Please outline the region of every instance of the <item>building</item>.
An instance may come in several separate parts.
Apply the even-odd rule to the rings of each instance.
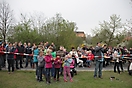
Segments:
[[[83,38],[85,41],[86,37],[86,36],[84,32],[82,31],[76,31],[76,36]]]

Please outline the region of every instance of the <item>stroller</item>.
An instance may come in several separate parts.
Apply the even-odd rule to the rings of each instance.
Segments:
[[[70,63],[70,72],[72,77],[74,77],[74,75],[77,75],[77,71],[75,67],[75,62],[73,58],[71,65]]]

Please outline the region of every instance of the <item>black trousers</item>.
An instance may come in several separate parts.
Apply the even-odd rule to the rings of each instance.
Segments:
[[[117,69],[119,74],[120,74],[119,63],[120,62],[115,62],[114,67],[114,72],[116,72],[116,67]]]
[[[38,62],[34,62],[35,65],[36,63],[36,77],[38,73]]]
[[[16,68],[18,68],[18,61],[20,61],[20,67],[24,67],[22,65],[23,56],[17,56],[16,61],[15,59],[16,63]]]
[[[129,75],[132,75],[132,70],[129,70]]]
[[[3,58],[1,54],[0,57],[0,71],[2,66],[3,62]]]
[[[59,74],[60,68],[55,68],[55,73],[54,77],[55,79],[57,75],[57,79],[59,79]]]
[[[14,72],[14,59],[13,58],[9,58],[8,60],[7,58],[8,66],[8,72],[10,72],[10,68],[12,67],[12,72]]]
[[[4,61],[3,62],[3,67],[7,66],[6,65],[6,55],[4,53],[3,58]]]
[[[122,71],[123,71],[123,62],[121,61],[119,61],[119,65]]]

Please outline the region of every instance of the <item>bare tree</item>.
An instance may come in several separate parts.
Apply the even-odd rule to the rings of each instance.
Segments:
[[[0,30],[1,38],[2,36],[4,43],[8,35],[7,34],[10,29],[11,25],[12,27],[13,15],[13,10],[11,10],[9,4],[3,1],[4,2],[0,2]]]

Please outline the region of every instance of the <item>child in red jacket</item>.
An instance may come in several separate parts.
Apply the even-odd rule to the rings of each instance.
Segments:
[[[94,56],[91,51],[91,50],[87,52],[88,54],[88,56],[86,62],[89,68],[90,66],[91,68],[91,62],[94,58]]]
[[[56,74],[57,76],[57,81],[59,81],[59,73],[62,62],[61,58],[59,57],[61,56],[57,56],[55,60],[54,59],[54,63],[55,71],[54,80],[56,80]]]

